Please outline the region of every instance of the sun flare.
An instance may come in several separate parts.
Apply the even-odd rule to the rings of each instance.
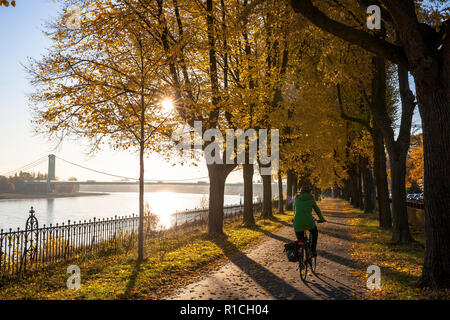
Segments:
[[[168,98],[164,98],[166,99],[162,100],[161,105],[163,112],[166,113],[172,112],[174,108],[174,104],[172,100],[173,99]]]

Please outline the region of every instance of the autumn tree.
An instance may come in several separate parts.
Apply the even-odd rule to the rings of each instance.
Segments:
[[[290,177],[288,170],[288,193],[290,188],[293,195],[298,190],[297,186],[310,185],[318,189],[325,189],[341,183],[346,175],[344,169],[346,132],[344,122],[339,116],[338,110],[332,107],[335,102],[335,98],[332,85],[327,88],[321,87],[322,80],[320,76],[314,69],[317,64],[311,64],[310,55],[305,52],[301,55],[293,55],[303,62],[294,61],[303,72],[298,72],[298,68],[293,70],[290,79],[293,83],[285,89],[284,99],[286,103],[280,108],[280,115],[276,119],[285,126],[289,126],[289,130],[282,130],[281,141],[281,148],[282,168],[288,168],[292,171]],[[289,185],[289,179],[293,180]]]
[[[241,22],[238,15],[249,5],[247,0],[225,4],[224,0],[220,2],[221,20],[221,32],[219,36],[222,48],[221,57],[223,64],[223,88],[228,91],[225,100],[227,102],[224,106],[232,129],[250,130],[249,135],[244,137],[245,157],[245,163],[241,165],[244,183],[244,201],[243,224],[249,227],[255,223],[253,211],[253,179],[255,168],[255,159],[250,149],[257,144],[256,125],[258,121],[258,112],[256,87],[258,79],[256,75],[258,63],[255,53],[258,49],[258,31],[261,26],[257,22],[256,15],[246,16]]]
[[[238,14],[236,6],[223,2],[209,0],[202,2],[178,1],[142,1],[138,3],[131,1],[121,1],[132,10],[147,32],[147,36],[155,40],[157,44],[164,52],[164,58],[161,62],[167,66],[167,81],[170,85],[175,97],[177,110],[181,117],[189,126],[194,127],[195,121],[202,121],[201,135],[211,128],[215,134],[206,138],[201,147],[205,153],[209,153],[217,160],[212,163],[207,163],[210,185],[208,233],[213,234],[223,234],[223,215],[224,189],[227,176],[236,168],[237,164],[234,160],[226,164],[226,154],[216,148],[217,139],[228,129],[233,128],[230,112],[225,107],[229,102],[228,95],[234,88],[228,80],[231,75],[229,64],[231,60],[227,53],[231,51],[223,39],[231,40],[236,33],[236,29],[227,29],[226,34],[222,33],[224,27],[234,25],[227,22]],[[228,14],[223,16],[224,12],[221,6],[226,5]],[[154,20],[157,24],[157,28],[154,27]],[[223,38],[227,34],[230,38]]]
[[[246,142],[245,162],[242,166],[244,181],[244,224],[249,225],[254,223],[252,199],[252,192],[253,176],[256,160],[260,170],[267,167],[260,159],[260,153],[249,155],[249,147],[261,140],[258,134],[258,129],[278,129],[270,124],[269,118],[273,115],[274,106],[281,92],[280,87],[283,83],[282,75],[287,67],[287,52],[288,48],[287,41],[289,31],[287,27],[292,19],[284,16],[289,3],[285,0],[283,9],[278,9],[278,3],[274,1],[269,1],[259,8],[249,14],[243,14],[249,6],[248,0],[234,2],[226,13],[222,12],[220,16],[223,22],[220,30],[228,30],[219,36],[224,52],[220,55],[223,67],[224,90],[227,87],[227,94],[223,99],[227,102],[224,106],[226,114],[230,115],[229,122],[230,126],[234,128],[250,129],[253,133]],[[263,216],[268,217],[272,215],[272,202],[271,175],[263,175]]]
[[[410,139],[412,140],[411,147],[408,154],[407,161],[407,187],[409,188],[414,185],[418,186],[422,191],[424,180],[424,168],[423,145],[423,138],[422,134],[418,134]],[[410,193],[419,193],[418,191]]]
[[[324,56],[322,61],[327,62],[322,68],[326,75],[324,80],[336,86],[336,105],[340,110],[340,116],[344,119],[358,125],[369,133],[372,140],[372,153],[370,162],[366,157],[362,157],[363,176],[365,191],[364,211],[368,212],[373,210],[371,202],[373,201],[372,188],[372,178],[369,166],[373,166],[374,175],[378,197],[379,223],[382,228],[390,228],[392,224],[388,184],[387,180],[385,147],[383,135],[373,116],[373,104],[382,104],[382,110],[388,112],[389,118],[393,113],[393,106],[394,100],[384,91],[380,92],[376,86],[371,55],[363,50],[328,34],[322,34],[329,49],[323,52],[319,52],[315,54]],[[346,16],[349,23],[360,24],[363,19],[358,13]],[[338,14],[340,9],[336,8],[334,14]],[[344,195],[348,196],[349,192],[345,190]],[[348,188],[350,184],[346,183],[344,187]]]
[[[389,201],[385,176],[385,169],[379,167],[384,165],[384,147],[380,144],[376,135],[381,134],[388,150],[392,175],[392,213],[394,225],[392,236],[393,242],[408,242],[412,240],[409,229],[404,190],[406,156],[409,146],[409,138],[413,113],[415,106],[415,98],[409,87],[408,74],[405,69],[400,67],[395,71],[382,60],[353,45],[346,44],[341,39],[328,35],[328,50],[324,51],[326,56],[332,62],[325,65],[324,72],[328,73],[329,82],[342,82],[337,84],[337,94],[342,116],[347,119],[362,125],[371,132],[375,151],[374,157],[379,191],[380,224],[384,227],[390,227],[389,207]],[[355,104],[361,115],[356,117],[346,113],[340,94],[343,90],[357,93]],[[356,27],[364,23],[364,17],[357,11],[340,18],[348,24]],[[401,118],[399,116],[400,128],[398,137],[395,136],[397,101],[400,101]],[[329,10],[329,15],[339,17],[340,10],[338,6]],[[360,199],[355,199],[357,191],[354,187],[353,204],[362,208]],[[359,185],[360,177],[356,177],[350,185]],[[356,168],[352,168],[352,175],[359,175],[360,171]],[[397,92],[401,99],[396,99]],[[398,86],[399,90],[393,89]]]
[[[91,152],[98,150],[105,144],[116,150],[131,150],[139,153],[139,198],[138,261],[143,259],[144,233],[144,157],[147,152],[161,150],[164,127],[168,125],[167,116],[161,105],[165,88],[161,81],[163,70],[158,63],[161,59],[161,53],[148,37],[138,22],[128,9],[108,2],[84,0],[77,3],[83,11],[83,19],[80,28],[70,28],[65,24],[69,16],[65,10],[48,26],[47,33],[54,43],[47,54],[41,60],[31,60],[28,70],[36,90],[31,97],[34,107],[34,123],[37,131],[53,137],[63,138],[67,136],[75,136],[85,138],[90,142]]]
[[[431,287],[450,287],[450,220],[448,216],[450,209],[450,194],[444,190],[449,190],[449,168],[447,164],[450,160],[450,129],[448,125],[450,116],[449,105],[450,91],[450,19],[445,12],[438,12],[434,20],[427,13],[423,2],[382,0],[377,2],[382,10],[382,18],[386,23],[390,23],[398,37],[398,43],[390,42],[359,28],[355,28],[326,15],[324,8],[313,4],[312,0],[291,0],[293,10],[300,13],[318,27],[332,34],[367,50],[404,68],[411,73],[415,81],[419,109],[423,124],[424,146],[424,185],[425,193],[430,195],[425,204],[426,231],[427,243],[421,285]],[[360,0],[359,4],[365,9],[368,5],[368,1]],[[342,11],[344,15],[349,11]]]

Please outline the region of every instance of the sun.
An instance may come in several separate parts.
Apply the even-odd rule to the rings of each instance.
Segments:
[[[165,98],[165,99],[161,101],[161,106],[164,113],[168,113],[172,112],[174,108],[174,104],[171,98]]]

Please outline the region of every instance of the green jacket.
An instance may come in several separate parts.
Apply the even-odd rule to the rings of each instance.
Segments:
[[[314,209],[320,220],[324,220],[320,210],[315,201],[312,195],[308,193],[302,193],[294,199],[294,217],[293,224],[295,232],[300,232],[312,229],[316,227],[314,219],[312,215],[312,209]]]

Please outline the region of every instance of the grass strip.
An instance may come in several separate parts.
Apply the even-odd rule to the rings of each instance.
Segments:
[[[291,223],[293,213],[289,212],[285,214],[275,214],[273,219],[266,219],[256,218],[256,225],[252,227],[243,227],[241,219],[225,221],[224,226],[225,237],[218,236],[214,237],[205,234],[204,227],[196,227],[185,232],[180,231],[164,239],[151,241],[146,244],[145,253],[146,258],[141,264],[136,263],[135,248],[132,253],[119,253],[77,258],[69,262],[60,263],[35,273],[25,279],[20,279],[5,281],[0,284],[0,299],[99,299],[158,299],[173,292],[175,288],[193,281],[206,272],[213,269],[228,256],[248,248],[264,236],[274,232],[280,228]],[[67,289],[66,282],[69,276],[66,272],[69,265],[76,265],[80,267],[81,273],[81,288],[74,290]]]
[[[379,228],[379,223],[376,216],[369,214],[365,214],[359,210],[353,209],[349,216],[348,221],[354,228],[353,236],[355,241],[352,246],[352,258],[360,264],[364,266],[376,265],[380,267],[381,271],[381,289],[375,290],[366,290],[367,298],[372,299],[395,300],[411,300],[450,299],[450,291],[436,291],[419,289],[416,285],[421,275],[425,250],[425,236],[423,230],[410,225],[411,233],[415,241],[409,244],[394,244],[391,242],[392,230]],[[365,286],[369,274],[361,273],[358,276]]]

